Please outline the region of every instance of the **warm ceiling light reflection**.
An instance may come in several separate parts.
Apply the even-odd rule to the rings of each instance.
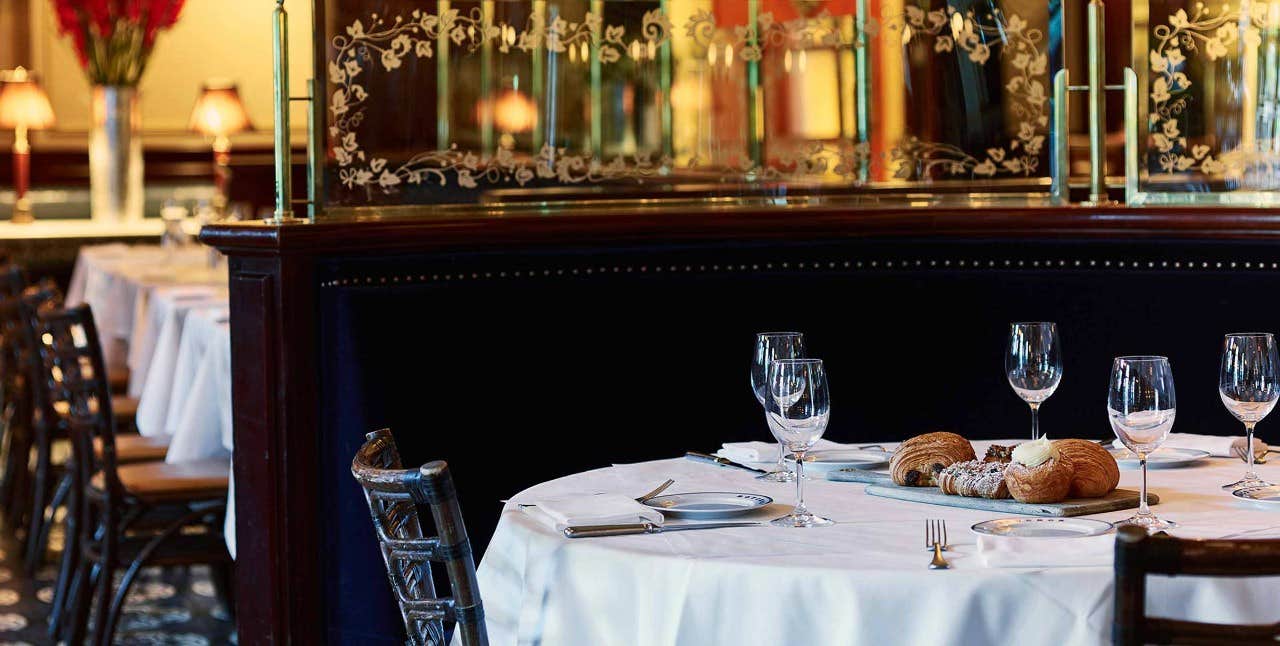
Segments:
[[[477,106],[479,120],[484,122],[492,105],[492,121],[498,130],[504,133],[522,133],[531,131],[535,127],[538,117],[538,108],[528,96],[516,90],[506,90],[493,99],[491,104],[487,101],[481,101]]]

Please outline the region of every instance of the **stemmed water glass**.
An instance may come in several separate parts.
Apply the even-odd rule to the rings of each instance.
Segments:
[[[1151,513],[1147,500],[1147,457],[1168,438],[1176,416],[1176,394],[1170,366],[1167,358],[1154,356],[1117,357],[1113,363],[1107,405],[1110,424],[1117,438],[1132,452],[1138,456],[1142,473],[1140,506],[1136,515],[1120,523],[1144,527],[1150,532],[1176,527],[1176,523],[1161,519]]]
[[[795,476],[789,469],[784,460],[786,453],[781,434],[774,421],[767,413],[767,400],[769,396],[768,371],[774,360],[801,358],[805,356],[804,338],[802,333],[792,332],[772,332],[757,334],[750,377],[753,390],[758,401],[766,410],[766,421],[771,433],[780,444],[776,468],[769,473],[758,477],[758,479],[776,482],[791,482]]]
[[[830,409],[828,386],[823,361],[815,359],[783,359],[774,362],[769,373],[769,389],[770,397],[767,401],[767,414],[776,424],[783,445],[795,456],[797,493],[797,502],[793,512],[770,522],[775,526],[788,527],[815,527],[831,525],[833,521],[810,513],[805,506],[803,467],[805,455],[823,435],[828,424]]]
[[[1011,323],[1010,338],[1006,348],[1005,364],[1008,381],[1018,395],[1030,406],[1032,415],[1032,440],[1039,439],[1038,418],[1038,407],[1056,391],[1062,376],[1061,344],[1058,335],[1056,324],[1051,322]]]
[[[1273,335],[1269,333],[1243,333],[1226,335],[1222,357],[1219,387],[1220,398],[1230,413],[1243,423],[1246,428],[1248,469],[1243,479],[1223,486],[1228,489],[1270,485],[1255,473],[1253,442],[1255,425],[1270,413],[1280,398],[1280,386],[1277,382],[1280,370],[1280,360]]]

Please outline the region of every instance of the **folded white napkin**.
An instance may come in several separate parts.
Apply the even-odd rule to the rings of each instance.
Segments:
[[[1244,446],[1245,438],[1238,436],[1221,436],[1181,433],[1171,433],[1162,446],[1172,448],[1181,448],[1208,451],[1213,457],[1236,457],[1232,448],[1233,443],[1238,442],[1240,446]],[[1254,444],[1255,454],[1266,452],[1267,446],[1255,437]],[[1117,439],[1112,445],[1117,448],[1124,449],[1124,445]]]
[[[1109,533],[1097,536],[1078,538],[1026,538],[978,535],[978,559],[990,568],[1080,567],[1101,566],[1111,566],[1113,561],[1115,533]]]
[[[647,522],[661,525],[665,519],[658,510],[638,503],[635,499],[621,494],[598,494],[594,495],[576,495],[528,501],[522,508],[524,512],[559,531],[571,526],[625,524]]]
[[[779,445],[775,443],[755,441],[751,442],[740,442],[724,443],[715,455],[737,462],[753,462],[760,463],[777,461]],[[857,445],[847,445],[820,439],[811,450],[855,449]]]

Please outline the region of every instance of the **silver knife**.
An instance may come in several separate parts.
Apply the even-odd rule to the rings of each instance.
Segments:
[[[708,454],[692,451],[688,451],[685,457],[691,460],[715,464],[724,467],[740,469],[760,474],[768,474],[765,470],[752,467],[729,460],[725,458]]]
[[[645,534],[654,534],[672,531],[683,531],[690,530],[764,526],[761,522],[741,522],[707,523],[684,525],[663,526],[645,522],[631,524],[571,526],[565,528],[563,532],[567,538],[577,538]]]

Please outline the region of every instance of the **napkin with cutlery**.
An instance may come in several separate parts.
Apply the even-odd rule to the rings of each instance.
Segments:
[[[1214,457],[1238,457],[1235,451],[1235,447],[1243,448],[1246,441],[1244,437],[1234,436],[1220,436],[1184,433],[1171,433],[1163,445],[1164,447],[1189,449],[1206,451]],[[1269,449],[1268,445],[1255,437],[1254,442],[1254,449],[1255,457],[1263,458]],[[1118,440],[1111,443],[1114,448],[1125,449],[1124,445]]]
[[[715,455],[737,462],[745,463],[750,462],[761,463],[777,461],[779,445],[775,443],[754,441],[752,442],[738,442],[724,443]],[[823,450],[856,449],[857,445],[842,444],[826,440],[820,439],[814,446],[812,450]]]
[[[1031,538],[978,535],[978,559],[990,568],[1086,567],[1097,566],[1112,566],[1114,557],[1114,533],[1109,532],[1098,536],[1071,538]]]
[[[528,515],[559,531],[571,526],[627,524],[646,522],[660,525],[665,521],[662,512],[637,502],[632,496],[605,493],[593,495],[575,495],[533,500],[523,503],[521,509]]]

